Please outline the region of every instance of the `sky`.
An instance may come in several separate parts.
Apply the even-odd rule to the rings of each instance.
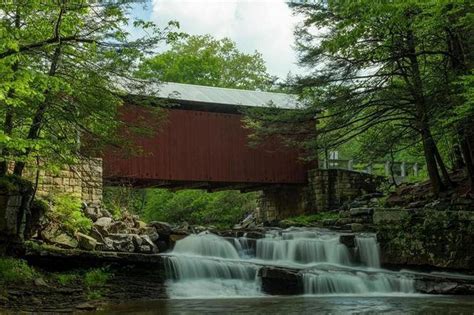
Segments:
[[[293,15],[291,10],[283,0],[150,0],[133,8],[132,15],[147,20],[151,20],[163,27],[171,20],[177,20],[180,24],[180,30],[188,34],[199,35],[209,34],[218,39],[227,37],[235,41],[239,50],[248,53],[252,53],[256,50],[262,54],[267,66],[267,70],[270,74],[285,78],[289,71],[295,74],[301,72],[296,64],[297,56],[293,48],[294,42],[293,29],[300,19]]]

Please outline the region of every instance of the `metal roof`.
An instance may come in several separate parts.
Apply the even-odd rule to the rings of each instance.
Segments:
[[[278,108],[295,108],[299,107],[299,103],[295,95],[280,93],[257,91],[214,87],[167,82],[157,84],[155,83],[147,89],[149,95],[171,100],[204,103],[211,104],[238,105],[254,107],[263,107],[272,105]]]

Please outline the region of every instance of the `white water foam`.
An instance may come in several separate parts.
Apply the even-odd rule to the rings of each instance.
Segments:
[[[355,241],[357,248],[356,252],[363,267],[356,263],[358,257],[353,257],[350,250],[340,242],[339,234],[327,231],[305,230],[292,230],[278,231],[268,232],[265,238],[257,239],[255,252],[245,237],[228,239],[209,233],[191,235],[177,242],[173,251],[165,259],[165,265],[168,276],[168,293],[172,298],[238,297],[261,296],[261,280],[258,275],[262,264],[273,266],[288,266],[300,269],[305,294],[405,294],[414,293],[414,280],[409,276],[380,269],[379,248],[374,234],[357,235]]]

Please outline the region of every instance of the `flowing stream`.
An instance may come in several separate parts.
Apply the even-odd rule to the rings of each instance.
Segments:
[[[341,233],[323,230],[290,229],[288,230],[272,230],[266,233],[264,238],[253,240],[245,237],[235,238],[225,238],[206,232],[189,236],[177,242],[174,249],[165,259],[165,266],[168,277],[167,290],[170,297],[177,298],[251,297],[264,296],[259,270],[271,266],[296,270],[302,279],[303,293],[310,295],[399,295],[415,293],[414,282],[409,273],[399,273],[380,268],[379,248],[374,234],[358,234],[353,241],[354,246],[348,247],[341,242]]]

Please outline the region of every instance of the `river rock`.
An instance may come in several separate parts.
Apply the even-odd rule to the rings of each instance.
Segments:
[[[78,241],[78,245],[81,249],[88,250],[94,250],[98,242],[93,238],[89,236],[79,232],[77,232],[76,235],[76,237]]]
[[[355,235],[353,234],[341,234],[339,237],[339,242],[350,248],[354,248],[355,246]]]
[[[187,236],[189,235],[186,234],[171,234],[169,237],[171,243],[173,244],[182,239],[186,237]]]
[[[303,294],[302,286],[300,284],[300,276],[297,270],[288,269],[279,267],[262,267],[259,271],[262,283],[262,289],[265,293],[275,295],[286,295]]]

